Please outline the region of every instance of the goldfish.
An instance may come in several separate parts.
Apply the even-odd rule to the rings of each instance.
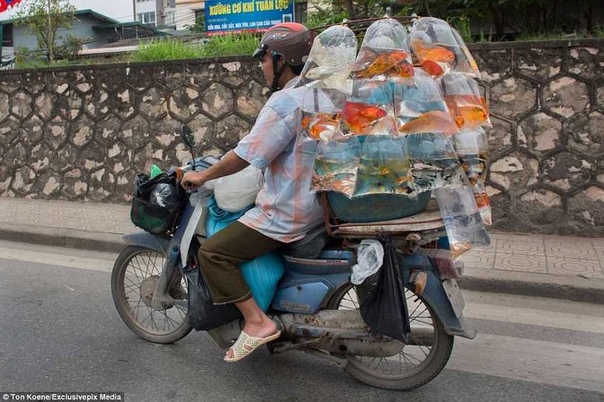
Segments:
[[[457,133],[458,129],[453,122],[449,113],[442,111],[430,111],[420,115],[419,117],[403,124],[399,127],[399,131],[405,134],[432,132],[440,132],[451,135]]]
[[[446,64],[432,60],[425,60],[420,64],[426,72],[433,77],[439,77],[447,72],[448,68]]]
[[[459,115],[455,118],[458,125],[458,127],[475,127],[480,125],[486,122],[488,118],[488,115],[483,108],[479,106],[474,105],[472,106],[458,106],[457,109]]]
[[[366,67],[360,70],[355,72],[356,77],[361,78],[368,78],[392,72],[398,75],[401,74],[406,74],[403,76],[413,76],[412,67],[408,61],[408,53],[402,50],[398,50],[390,53],[385,53],[378,56]],[[410,67],[404,67],[403,64],[408,64]]]
[[[400,64],[395,67],[395,75],[399,77],[406,78],[413,77],[415,74],[413,65],[407,62],[405,62]]]
[[[385,110],[376,106],[355,102],[347,102],[342,112],[342,116],[345,122],[353,133],[358,134],[363,132],[363,129],[375,123],[387,114]]]
[[[454,242],[450,243],[451,255],[454,260],[461,255],[466,252],[471,250],[474,247],[469,242],[461,241],[457,241],[459,242]]]
[[[486,193],[476,193],[475,192],[474,197],[479,208],[490,207],[490,202],[488,197]]]
[[[427,47],[425,42],[421,40],[412,40],[410,44],[414,51],[420,63],[426,60],[431,60],[437,62],[442,62],[450,64],[455,61],[455,54],[448,49],[444,47],[430,44]]]
[[[331,114],[323,113],[319,113],[317,114],[304,116],[302,120],[302,127],[309,135],[312,139],[320,139],[325,136],[325,132],[335,133],[339,126],[341,117],[340,113]]]

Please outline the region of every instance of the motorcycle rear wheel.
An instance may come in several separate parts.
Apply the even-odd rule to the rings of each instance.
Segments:
[[[151,249],[135,246],[127,246],[119,255],[112,270],[111,283],[112,295],[115,306],[120,316],[129,329],[142,339],[153,343],[168,344],[176,342],[186,336],[193,329],[189,323],[186,295],[187,285],[186,280],[180,279],[180,287],[176,283],[173,292],[179,291],[179,296],[186,298],[177,300],[174,306],[165,310],[155,310],[150,305],[155,287],[167,258],[163,254]]]
[[[396,390],[410,390],[424,385],[436,377],[443,369],[447,363],[452,351],[454,341],[454,337],[446,333],[442,324],[430,306],[420,297],[405,288],[410,323],[412,327],[416,326],[425,329],[433,327],[433,344],[428,346],[417,340],[411,342],[417,345],[404,345],[399,353],[389,357],[379,358],[347,354],[343,355],[347,360],[346,371],[358,381],[374,387]],[[348,283],[336,292],[332,297],[327,307],[331,309],[339,309],[344,310],[359,309],[359,304],[354,287]]]

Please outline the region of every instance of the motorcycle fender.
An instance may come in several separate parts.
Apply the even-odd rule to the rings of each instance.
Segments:
[[[443,325],[446,332],[450,335],[459,336],[472,339],[476,336],[476,330],[468,324],[462,316],[457,317],[446,294],[439,278],[432,272],[428,270],[428,281],[425,289],[421,295],[433,310]],[[411,289],[409,282],[409,270],[403,273],[403,280],[407,288]]]
[[[147,232],[137,232],[122,236],[122,239],[127,245],[136,246],[147,248],[164,254],[165,256],[169,256],[170,244],[170,239],[157,236]]]

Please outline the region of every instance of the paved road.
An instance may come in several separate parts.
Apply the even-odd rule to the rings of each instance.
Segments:
[[[474,341],[457,338],[452,357],[445,371],[431,383],[416,391],[404,393],[374,389],[358,383],[344,372],[325,361],[299,352],[273,356],[263,349],[239,364],[226,364],[221,361],[222,353],[204,333],[193,333],[175,345],[156,345],[144,342],[133,335],[121,321],[111,302],[109,278],[115,254],[41,247],[0,241],[0,392],[29,391],[123,391],[128,401],[255,401],[278,400],[290,402],[317,401],[443,401],[604,401],[604,312],[601,306],[566,301],[466,292],[466,314],[481,332]]]

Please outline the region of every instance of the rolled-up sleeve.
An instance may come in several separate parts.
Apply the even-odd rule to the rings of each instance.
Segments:
[[[255,124],[249,134],[244,137],[238,144],[234,151],[237,155],[258,169],[263,170],[277,157],[278,157],[291,141],[295,138],[297,125],[293,120],[295,117],[295,113],[285,116],[281,116],[276,110],[269,106],[265,106],[259,114]]]

